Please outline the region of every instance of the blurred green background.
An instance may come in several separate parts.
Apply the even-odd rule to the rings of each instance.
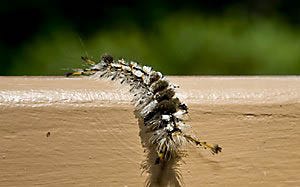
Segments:
[[[98,60],[102,53],[108,53],[118,58],[123,58],[149,65],[166,74],[177,75],[300,75],[300,2],[284,0],[267,0],[263,1],[255,0],[250,1],[218,0],[170,1],[166,0],[138,1],[94,1],[88,0],[76,2],[76,1],[11,0],[9,1],[1,1],[0,12],[1,17],[0,60],[0,75],[63,75],[68,68],[81,67],[81,56],[88,56]]]

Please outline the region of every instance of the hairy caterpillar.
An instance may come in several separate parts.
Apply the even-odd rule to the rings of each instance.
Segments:
[[[208,149],[214,154],[221,152],[222,148],[217,145],[211,145],[205,142],[200,141],[192,134],[190,134],[190,127],[184,123],[184,117],[188,112],[188,107],[177,98],[175,90],[177,86],[174,85],[167,81],[161,73],[153,70],[148,66],[141,66],[135,62],[126,62],[122,59],[118,60],[114,60],[112,56],[104,54],[98,63],[93,60],[83,56],[82,59],[85,63],[85,68],[79,70],[71,73],[67,73],[66,76],[79,75],[83,75],[92,76],[96,78],[107,78],[113,80],[119,80],[121,84],[126,84],[130,85],[130,92],[133,93],[133,101],[135,108],[135,112],[138,118],[142,121],[142,125],[140,125],[140,130],[147,134],[144,147],[146,146],[153,155],[156,155],[154,159],[149,161],[156,165],[160,165],[162,169],[167,163],[179,160],[182,154],[181,148],[183,144],[190,143]]]

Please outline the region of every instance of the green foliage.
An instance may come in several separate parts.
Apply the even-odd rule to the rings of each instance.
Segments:
[[[87,38],[83,38],[83,43],[78,35],[67,28],[62,28],[54,32],[39,36],[22,48],[19,53],[14,56],[12,67],[9,74],[14,75],[63,75],[62,69],[67,68],[80,67],[80,56],[87,54],[97,59],[104,53],[109,53],[116,57],[122,57],[128,60],[133,60],[152,66],[166,74],[187,75],[204,75],[277,74],[300,74],[300,31],[291,29],[286,25],[278,21],[263,20],[259,19],[255,20],[246,20],[238,17],[210,18],[198,15],[178,14],[170,17],[159,22],[150,30],[144,31],[131,25],[116,27],[100,31],[96,34]]]

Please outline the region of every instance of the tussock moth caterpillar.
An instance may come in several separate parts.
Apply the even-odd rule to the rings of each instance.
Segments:
[[[148,153],[148,159],[143,168],[153,175],[148,184],[156,182],[162,184],[159,180],[160,174],[154,174],[155,167],[162,171],[167,168],[172,169],[182,157],[182,145],[186,143],[190,143],[204,148],[209,150],[214,154],[221,152],[222,148],[216,144],[212,145],[203,141],[199,141],[196,136],[190,133],[190,126],[184,123],[184,115],[188,114],[188,109],[187,105],[181,102],[176,96],[176,86],[171,83],[159,72],[154,70],[148,66],[142,66],[135,62],[127,62],[122,59],[118,60],[114,60],[112,56],[108,55],[103,55],[99,62],[93,60],[83,56],[82,59],[85,63],[85,68],[71,73],[67,73],[66,76],[83,75],[91,76],[95,78],[105,78],[118,81],[122,84],[126,84],[130,85],[130,91],[133,95],[133,101],[135,108],[135,113],[140,122],[140,132],[144,148],[146,148]],[[168,180],[164,184],[171,184]],[[176,174],[175,178],[179,178]]]

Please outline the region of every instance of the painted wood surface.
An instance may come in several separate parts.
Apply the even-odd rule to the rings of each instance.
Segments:
[[[39,77],[0,77],[0,186],[143,186],[148,175],[141,173],[140,164],[145,159],[138,131],[138,123],[133,114],[133,107],[130,103],[131,97],[126,87],[106,81],[83,78]],[[186,186],[300,186],[300,77],[168,77],[170,81],[180,85],[178,96],[188,104],[190,113],[186,123],[191,125],[197,135],[208,142],[217,143],[223,147],[223,152],[219,155],[211,155],[208,151],[187,146],[187,154],[180,168]]]

